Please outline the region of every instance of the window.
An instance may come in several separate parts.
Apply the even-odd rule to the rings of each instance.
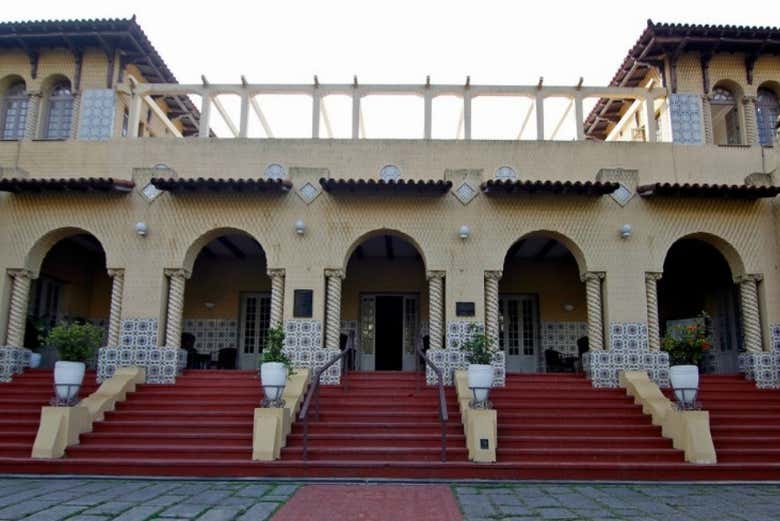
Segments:
[[[66,139],[70,137],[72,119],[73,99],[68,82],[59,82],[53,86],[47,100],[47,110],[42,137],[48,139]]]
[[[775,128],[777,124],[778,116],[780,116],[780,103],[776,94],[771,90],[764,88],[759,88],[758,91],[756,108],[759,139],[759,143],[764,146],[773,146],[774,142]]]
[[[740,119],[735,94],[730,90],[723,87],[716,87],[713,91],[711,98],[711,106],[714,143],[721,145],[736,145],[741,144]]]
[[[23,138],[26,121],[28,102],[25,84],[22,82],[17,82],[12,84],[6,92],[2,102],[2,112],[0,115],[0,123],[2,126],[2,139],[7,140],[18,140]]]

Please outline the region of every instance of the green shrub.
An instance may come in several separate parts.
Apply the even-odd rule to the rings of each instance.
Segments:
[[[469,339],[462,344],[461,349],[466,352],[466,359],[469,364],[477,364],[490,365],[495,353],[495,344],[494,340],[486,335],[476,324],[472,323],[469,328]]]
[[[103,329],[88,323],[81,324],[77,323],[63,323],[54,327],[45,338],[44,345],[51,346],[56,348],[62,361],[83,362],[91,358],[102,341],[103,333]]]
[[[291,362],[287,356],[283,351],[285,337],[284,328],[281,325],[269,328],[267,332],[266,340],[260,363],[273,362],[283,363],[288,368],[289,374],[293,373]]]
[[[703,312],[699,314],[700,322],[684,325],[677,325],[669,327],[667,332],[662,341],[662,350],[669,353],[670,361],[671,365],[679,365],[684,364],[698,365],[705,353],[711,349],[712,345],[709,340],[710,335],[707,325],[710,317]]]

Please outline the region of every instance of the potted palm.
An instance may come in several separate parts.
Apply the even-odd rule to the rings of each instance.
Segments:
[[[260,370],[260,378],[264,391],[265,403],[271,403],[277,402],[281,399],[291,368],[291,364],[289,359],[283,351],[285,337],[284,328],[280,325],[275,327],[269,328],[261,359]]]
[[[466,361],[469,363],[467,372],[468,376],[468,386],[474,390],[475,402],[482,403],[487,401],[490,389],[492,385],[494,373],[491,363],[495,352],[495,342],[480,328],[476,324],[472,324],[469,329],[469,338],[462,344],[461,348],[466,354]]]
[[[67,323],[55,326],[46,337],[45,344],[56,348],[59,354],[60,360],[56,362],[54,372],[54,380],[57,398],[62,402],[69,403],[75,400],[78,396],[79,386],[82,384],[85,372],[85,362],[93,356],[102,339],[103,333],[102,329],[91,324]]]
[[[709,316],[702,312],[695,322],[687,324],[680,324],[669,327],[662,341],[662,349],[669,353],[670,363],[670,379],[677,400],[681,405],[690,407],[694,405],[695,399],[699,385],[699,365],[705,353],[712,347],[707,326]]]

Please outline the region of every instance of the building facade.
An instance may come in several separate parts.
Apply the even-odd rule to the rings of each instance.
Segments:
[[[326,85],[255,85],[179,84],[134,20],[123,20],[0,24],[0,190],[0,327],[2,379],[23,371],[39,332],[62,320],[84,319],[104,326],[107,338],[97,360],[100,379],[124,365],[145,365],[150,382],[171,383],[183,366],[255,368],[268,326],[284,325],[288,352],[296,366],[321,367],[351,342],[359,353],[349,363],[359,370],[418,370],[418,344],[449,374],[466,363],[458,346],[475,328],[485,328],[502,349],[494,361],[498,386],[507,372],[551,372],[587,349],[580,364],[596,386],[616,386],[620,369],[646,369],[660,385],[668,385],[668,358],[659,346],[668,326],[693,321],[707,313],[714,347],[705,365],[710,372],[743,372],[763,387],[780,386],[780,284],[775,174],[778,161],[776,130],[780,92],[780,29],[649,24],[608,87],[460,85]],[[423,101],[420,139],[365,139],[361,102],[376,95],[413,96]],[[520,140],[472,140],[472,102],[493,96],[527,99],[529,111],[519,116]],[[307,96],[311,114],[311,138],[274,138],[258,98],[270,96]],[[449,95],[463,101],[456,139],[432,139],[436,100]],[[329,97],[348,97],[352,106],[350,136],[333,139],[327,109]],[[561,123],[544,116],[551,98],[565,98],[574,130],[569,140],[556,139]],[[322,380],[337,384],[341,369],[334,364]],[[255,117],[266,133],[264,138],[249,135]],[[212,122],[223,120],[229,135],[217,137]],[[238,117],[225,107],[229,96],[237,100]]]

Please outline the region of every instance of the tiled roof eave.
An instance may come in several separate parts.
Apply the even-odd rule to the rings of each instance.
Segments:
[[[500,180],[495,179],[484,182],[479,186],[486,195],[503,194],[519,194],[546,193],[600,196],[610,194],[619,188],[619,183],[595,181],[566,181]]]
[[[372,179],[343,179],[321,178],[319,182],[323,189],[330,193],[371,193],[440,195],[447,193],[452,188],[452,182],[448,180],[408,180],[402,179],[394,180]]]
[[[693,183],[654,183],[637,187],[637,193],[642,197],[672,197],[705,198],[742,199],[750,200],[774,197],[780,193],[780,187],[772,186],[749,185],[705,184]]]
[[[289,192],[293,185],[289,179],[247,178],[243,179],[227,178],[152,178],[149,182],[158,189],[175,193],[204,193],[208,192],[217,193],[235,192],[240,193],[282,193]]]
[[[114,192],[123,193],[130,192],[135,186],[134,181],[109,178],[85,178],[6,178],[0,179],[0,191],[16,193],[68,192]]]

